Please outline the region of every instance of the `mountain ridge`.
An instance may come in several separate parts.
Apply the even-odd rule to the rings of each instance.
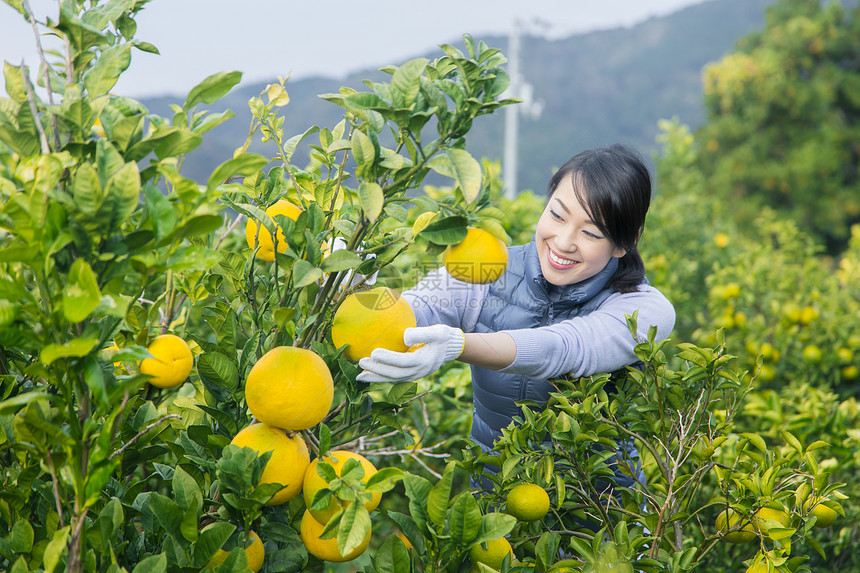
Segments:
[[[694,128],[704,121],[701,79],[702,68],[730,51],[737,40],[764,26],[766,7],[776,0],[708,0],[665,16],[654,17],[633,26],[594,31],[555,39],[527,36],[521,37],[520,68],[526,82],[533,86],[535,97],[543,102],[543,113],[536,119],[519,119],[518,188],[542,192],[553,171],[577,151],[614,142],[626,143],[638,149],[648,159],[657,151],[658,120],[675,117]],[[341,86],[364,89],[363,80],[381,81],[390,76],[377,70],[363,70],[339,79],[315,77],[286,82],[291,101],[284,109],[286,133],[297,135],[313,125],[330,128],[342,118],[342,109],[319,98],[319,94],[337,92]],[[232,109],[237,116],[208,134],[200,148],[190,155],[183,170],[192,178],[204,181],[216,166],[232,156],[232,152],[244,142],[251,119],[247,101],[265,89],[265,81],[237,87],[218,102],[216,107]],[[476,158],[502,159],[505,115],[502,111],[477,119],[467,137],[467,147]],[[154,114],[172,116],[169,104],[182,102],[180,97],[164,96],[140,99]],[[506,54],[508,40],[504,36],[475,37]],[[271,148],[254,141],[249,151],[271,155]],[[441,51],[414,56],[437,58]],[[463,42],[450,44],[461,47]]]

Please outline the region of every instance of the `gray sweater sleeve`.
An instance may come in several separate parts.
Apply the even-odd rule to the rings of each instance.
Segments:
[[[443,267],[432,271],[414,287],[403,293],[404,298],[411,306],[415,314],[418,327],[442,324],[459,328],[466,332],[473,332],[489,288],[489,285],[471,284],[453,278]]]
[[[636,343],[627,327],[625,315],[631,315],[638,310],[637,330],[639,339],[646,340],[649,326],[657,326],[657,340],[666,339],[674,328],[675,314],[673,306],[657,289],[643,284],[636,293],[613,293],[599,308],[585,316],[572,318],[550,326],[506,331],[516,342],[517,354],[513,363],[500,371],[510,373],[523,374],[533,378],[548,379],[569,373],[578,377],[603,372],[610,372],[638,361],[633,351]]]

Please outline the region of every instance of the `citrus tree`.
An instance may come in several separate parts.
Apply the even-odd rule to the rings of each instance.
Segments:
[[[754,217],[756,208],[768,204],[791,218],[799,227],[821,238],[831,253],[836,253],[847,244],[850,225],[858,221],[858,151],[847,142],[858,139],[858,83],[860,79],[857,56],[860,52],[858,8],[836,2],[824,4],[815,0],[781,0],[768,7],[765,27],[738,42],[735,50],[705,68],[703,75],[707,123],[699,130],[704,148],[698,159],[714,185],[714,191],[733,203],[748,219]]]
[[[135,38],[138,2],[114,0],[100,3],[63,2],[56,19],[38,23],[25,2],[6,3],[65,44],[56,62],[42,46],[40,70],[5,64],[6,98],[0,100],[0,191],[3,197],[0,258],[0,373],[2,384],[2,479],[0,560],[11,570],[108,570],[241,569],[296,570],[327,560],[339,560],[366,546],[371,528],[368,505],[351,502],[388,491],[401,476],[396,468],[374,472],[354,459],[338,467],[337,455],[314,466],[326,486],[305,503],[296,486],[311,458],[325,460],[335,451],[360,450],[359,441],[383,427],[399,427],[395,412],[415,398],[415,385],[403,385],[381,394],[355,382],[356,368],[328,334],[341,304],[372,277],[384,284],[391,262],[415,240],[404,203],[430,172],[455,182],[454,200],[425,204],[436,220],[424,219],[436,245],[455,244],[465,237],[483,189],[481,165],[464,150],[464,137],[477,117],[495,110],[507,83],[501,53],[465,37],[466,54],[448,45],[438,60],[416,59],[390,71],[391,81],[324,97],[344,108],[345,121],[330,129],[311,128],[296,137],[285,137],[279,109],[289,100],[282,81],[249,102],[255,119],[249,134],[273,143],[274,158],[249,154],[242,145],[201,184],[181,175],[183,161],[207,132],[234,114],[206,109],[241,80],[238,72],[216,74],[195,87],[167,120],[149,113],[139,102],[110,93],[135,50],[158,51]],[[312,508],[340,507],[321,530],[303,525]],[[311,163],[300,168],[290,163],[296,147],[312,135]],[[283,375],[295,372],[299,387],[282,387]]]

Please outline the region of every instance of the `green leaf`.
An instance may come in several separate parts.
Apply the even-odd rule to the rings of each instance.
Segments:
[[[176,466],[172,482],[175,500],[184,511],[190,508],[202,508],[203,498],[201,490],[196,480],[184,470],[181,466]]]
[[[346,109],[354,113],[358,113],[367,110],[373,109],[378,110],[387,110],[388,106],[384,100],[377,94],[368,92],[357,92],[349,95],[343,99],[341,105]]]
[[[424,537],[415,521],[406,515],[395,511],[389,511],[387,516],[399,526],[401,531],[412,544],[416,551],[419,555],[423,554],[425,550],[425,541]]]
[[[372,558],[376,573],[408,573],[411,568],[411,562],[408,550],[404,544],[394,535],[390,535]]]
[[[324,461],[321,461],[316,464],[316,471],[319,476],[328,483],[339,477],[333,466],[329,463]]]
[[[90,266],[84,259],[78,258],[72,264],[68,274],[67,283],[63,291],[62,308],[64,317],[68,322],[77,323],[87,318],[97,307],[100,301],[101,293],[95,275]]]
[[[296,260],[293,270],[293,288],[301,288],[317,281],[322,277],[323,271],[319,268],[315,267],[310,263],[304,259]]]
[[[255,173],[269,163],[269,159],[260,155],[244,153],[221,164],[214,170],[207,183],[207,191],[211,191],[233,176],[248,176]]]
[[[334,252],[324,258],[321,264],[321,269],[325,272],[329,273],[342,271],[356,268],[362,262],[360,257],[352,251],[343,249]]]
[[[158,159],[163,159],[188,153],[192,151],[198,147],[202,141],[202,137],[183,128],[181,128],[171,133],[162,139],[155,147],[155,152]]]
[[[455,499],[450,512],[450,530],[452,538],[456,543],[466,545],[470,544],[476,537],[480,531],[481,525],[482,514],[477,502],[470,492],[466,491],[458,495]]]
[[[141,186],[140,173],[136,163],[130,162],[125,164],[111,176],[107,183],[104,203],[100,212],[107,218],[105,228],[112,230],[120,226],[136,209],[140,200]]]
[[[368,166],[372,165],[376,158],[376,152],[374,144],[370,138],[362,130],[356,130],[353,134],[351,141],[351,147],[354,159],[359,167]]]
[[[76,357],[81,357],[87,355],[98,343],[97,339],[83,337],[74,339],[64,344],[50,344],[43,347],[40,353],[40,360],[43,364],[48,365],[61,358]]]
[[[51,539],[46,546],[43,556],[43,566],[45,573],[53,573],[53,572],[66,550],[71,526],[69,525],[55,531]]]
[[[159,554],[144,558],[136,565],[132,571],[132,573],[165,573],[167,570],[167,553],[159,553]]]
[[[174,230],[176,223],[176,213],[171,203],[156,186],[149,184],[144,186],[143,190],[145,203],[147,210],[147,218],[151,223],[155,229],[156,237],[160,239],[168,235]]]
[[[286,158],[290,160],[297,146],[303,139],[309,135],[320,131],[318,127],[312,126],[303,133],[292,137],[286,141],[283,147]]]
[[[80,211],[86,215],[91,216],[96,214],[103,201],[103,197],[102,190],[97,171],[90,163],[82,163],[77,170],[72,185],[72,193],[75,204]]]
[[[371,223],[375,222],[381,213],[384,205],[384,193],[380,185],[374,182],[361,181],[358,190],[359,202],[365,214]]]
[[[368,479],[365,486],[366,491],[383,493],[391,490],[395,486],[397,482],[403,479],[403,472],[400,468],[394,467],[387,467],[379,470]]]
[[[801,443],[794,435],[787,431],[782,431],[781,434],[784,440],[794,449],[800,454],[804,453],[803,447]]]
[[[420,80],[425,68],[430,61],[425,58],[415,58],[405,63],[394,72],[391,82],[391,92],[394,101],[395,107],[402,108],[407,108],[413,103],[418,94],[420,86]]]
[[[443,476],[436,485],[432,488],[427,497],[427,509],[428,515],[432,522],[438,526],[440,531],[444,524],[450,499],[453,476],[454,462],[449,462],[446,468]]]
[[[18,103],[25,103],[28,97],[21,68],[13,65],[8,62],[4,62],[4,67],[5,87],[7,93],[11,99]]]
[[[337,538],[339,551],[343,554],[350,553],[362,544],[364,540],[371,530],[371,522],[368,510],[361,503],[351,503],[344,510],[338,528]]]
[[[183,538],[191,543],[196,542],[199,536],[199,528],[200,506],[195,507],[193,506],[183,511],[182,520],[180,526],[180,530]],[[267,500],[271,498],[271,495],[268,495]]]
[[[101,535],[102,548],[106,551],[113,545],[112,538],[124,521],[124,513],[122,504],[118,498],[114,497],[105,506],[99,514],[98,519],[98,524]]]
[[[741,437],[748,439],[757,448],[763,453],[767,453],[767,446],[764,439],[760,435],[756,433],[740,433]]]
[[[476,199],[480,193],[482,185],[482,170],[479,162],[472,157],[470,153],[462,149],[448,149],[444,154],[436,157],[428,163],[428,167],[438,174],[452,178],[460,188],[466,201],[470,203]]]
[[[463,241],[467,235],[468,220],[464,217],[460,216],[449,216],[435,221],[426,226],[420,231],[419,236],[433,243],[440,245],[456,245]]]
[[[104,410],[110,410],[107,386],[105,378],[105,374],[98,359],[95,355],[92,355],[85,360],[83,374],[85,383],[92,393],[95,402]]]
[[[238,388],[239,380],[239,373],[236,365],[231,358],[218,352],[206,352],[198,356],[197,361],[197,372],[204,381],[229,390],[231,393]]]
[[[481,521],[481,530],[475,543],[482,543],[491,539],[495,539],[507,535],[516,526],[517,520],[511,515],[499,513],[490,513],[482,516]]]
[[[116,84],[120,76],[129,66],[131,60],[130,51],[131,44],[122,44],[104,50],[94,65],[87,73],[84,79],[85,86],[90,96],[95,97],[107,94]]]
[[[177,503],[167,497],[157,493],[152,492],[150,496],[150,504],[153,514],[167,533],[178,538],[181,536],[181,525],[183,516],[183,512]]]
[[[409,500],[409,508],[412,518],[420,529],[424,529],[427,525],[429,518],[427,511],[427,498],[433,486],[429,481],[422,477],[411,474],[407,474],[404,479],[405,492]]]
[[[227,522],[216,522],[209,525],[204,528],[194,546],[193,561],[196,567],[203,567],[219,549],[221,549],[237,527]]]
[[[200,103],[211,104],[227,94],[235,85],[239,83],[242,77],[242,73],[237,71],[223,72],[214,74],[208,77],[190,91],[182,108],[187,111]]]
[[[34,531],[32,526],[26,518],[21,518],[13,525],[10,536],[10,544],[11,548],[15,553],[22,554],[26,554],[31,552],[33,548],[34,535]]]

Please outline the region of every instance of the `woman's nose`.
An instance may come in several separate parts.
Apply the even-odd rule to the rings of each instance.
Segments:
[[[576,252],[577,248],[576,234],[573,231],[567,230],[559,234],[559,238],[560,240],[558,246],[563,249],[567,253],[571,253]]]

